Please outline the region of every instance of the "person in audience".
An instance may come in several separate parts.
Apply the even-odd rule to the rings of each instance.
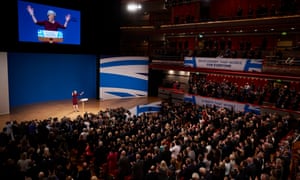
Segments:
[[[144,178],[144,161],[141,156],[141,154],[137,153],[135,159],[136,160],[131,163],[132,169],[132,178],[130,179],[135,180],[143,180]]]
[[[81,180],[87,180],[91,179],[92,176],[88,162],[83,162],[82,164],[82,168],[83,169],[79,170],[78,174],[78,178],[76,179]]]
[[[122,150],[118,161],[118,178],[119,180],[123,180],[127,177],[125,176],[129,176],[131,172],[131,168],[130,161],[127,155],[127,152],[124,150]]]
[[[145,180],[154,180],[154,179],[158,180],[159,176],[157,171],[155,165],[152,165],[149,170],[146,174],[145,176]]]

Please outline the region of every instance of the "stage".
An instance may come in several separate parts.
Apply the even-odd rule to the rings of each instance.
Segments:
[[[69,117],[73,119],[79,115],[83,115],[86,112],[93,113],[97,113],[101,110],[104,110],[108,108],[112,108],[123,107],[127,109],[133,108],[138,105],[146,104],[158,101],[161,99],[157,97],[140,97],[136,98],[116,99],[106,100],[88,99],[88,101],[84,103],[84,107],[81,101],[79,104],[80,112],[74,112],[72,105],[72,99],[39,103],[32,104],[14,108],[10,109],[10,114],[4,115],[0,115],[0,124],[1,132],[7,121],[15,121],[22,122],[20,121],[40,120],[44,120],[52,117],[52,118],[56,117],[60,119],[60,118],[65,117]]]

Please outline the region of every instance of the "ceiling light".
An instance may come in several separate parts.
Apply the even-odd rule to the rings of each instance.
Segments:
[[[127,10],[130,12],[134,12],[141,9],[142,7],[140,3],[129,3],[127,6]]]

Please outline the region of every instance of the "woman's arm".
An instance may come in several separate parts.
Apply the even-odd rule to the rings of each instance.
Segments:
[[[68,23],[71,17],[71,15],[69,13],[67,16],[66,14],[65,20],[64,27],[67,28]]]
[[[34,23],[37,23],[37,20],[34,14],[34,10],[29,4],[27,7],[27,10],[31,16]]]

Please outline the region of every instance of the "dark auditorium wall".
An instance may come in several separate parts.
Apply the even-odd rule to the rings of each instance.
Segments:
[[[242,17],[246,17],[248,16],[248,12],[250,8],[254,11],[254,16],[250,17],[252,18],[257,16],[255,15],[257,8],[260,6],[266,6],[269,10],[271,7],[273,3],[277,9],[280,8],[281,3],[279,2],[281,1],[259,0],[228,0],[224,1],[214,0],[212,1],[211,2],[210,7],[213,7],[210,12],[210,15],[212,19],[218,19],[221,17],[234,17],[237,15],[237,11],[239,7],[242,8]]]
[[[94,52],[100,55],[120,55],[120,0],[82,0],[83,7],[81,7],[82,17],[82,45],[86,51],[90,51],[92,48]]]
[[[163,70],[159,70],[151,69],[150,67],[149,72],[148,88],[149,86],[148,91],[148,96],[158,96],[158,90],[160,86],[161,86],[163,82],[162,82],[166,75]]]
[[[34,103],[51,101],[71,99],[71,92],[75,89],[85,92],[84,97],[89,98],[96,98],[96,55],[78,54],[57,54],[35,53],[30,53],[8,52],[8,66],[9,88],[9,93],[10,107],[14,107]]]

